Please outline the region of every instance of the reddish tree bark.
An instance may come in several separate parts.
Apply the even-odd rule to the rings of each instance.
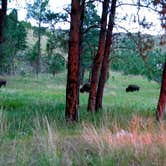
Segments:
[[[116,0],[112,0],[111,11],[109,17],[109,21],[107,33],[105,47],[104,56],[102,64],[100,76],[99,81],[97,92],[96,100],[96,104],[95,107],[96,111],[100,109],[101,107],[102,109],[102,103],[104,87],[107,77],[108,64],[109,62],[110,48],[112,44],[112,35],[114,24],[115,13],[116,7]]]
[[[162,82],[161,86],[160,95],[157,108],[156,116],[157,120],[159,120],[163,118],[164,113],[166,106],[166,62],[165,62],[163,70],[162,78]]]
[[[79,67],[80,43],[80,22],[81,12],[80,0],[72,0],[71,7],[71,21],[70,26],[69,43],[68,62],[67,84],[66,91],[66,109],[65,114],[67,122],[68,121],[77,121],[78,119],[78,104],[79,86]]]
[[[95,109],[95,105],[97,89],[98,81],[99,71],[103,57],[104,52],[105,40],[106,33],[107,19],[109,4],[109,0],[104,0],[103,5],[101,21],[101,27],[99,40],[99,44],[97,53],[94,59],[94,61],[92,69],[92,73],[90,86],[91,88],[89,96],[88,105],[88,110],[90,111],[94,111]]]
[[[166,61],[165,61],[163,69],[162,78],[162,82],[160,91],[160,95],[159,97],[157,109],[156,114],[156,118],[157,120],[161,120],[163,118],[165,109],[166,109]],[[163,29],[165,29],[166,32],[166,5],[164,1],[160,0],[156,1],[158,0],[154,1],[155,2],[155,6],[156,5],[160,4],[162,7],[162,9],[160,13],[161,15],[161,25]]]
[[[0,10],[0,43],[4,42],[3,41],[3,27],[6,15],[7,7],[7,0],[1,0],[2,8]]]

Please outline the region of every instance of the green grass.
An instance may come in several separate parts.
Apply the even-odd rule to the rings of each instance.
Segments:
[[[105,87],[103,109],[96,113],[87,112],[87,108],[88,94],[81,94],[80,98],[79,121],[77,124],[66,124],[65,119],[65,95],[66,77],[65,73],[57,74],[54,78],[50,75],[41,74],[38,78],[33,75],[25,76],[24,77],[20,76],[6,77],[8,83],[6,88],[0,88],[0,95],[0,153],[2,154],[0,158],[0,165],[55,165],[127,165],[156,165],[157,161],[160,160],[158,165],[162,165],[165,161],[163,158],[166,153],[166,148],[157,144],[157,145],[141,150],[137,153],[138,148],[127,146],[127,148],[108,148],[108,143],[103,140],[102,131],[107,132],[115,133],[122,129],[129,131],[134,125],[140,132],[145,131],[152,134],[155,131],[161,131],[160,125],[156,124],[154,118],[159,94],[160,86],[156,83],[141,76],[136,76],[130,75],[126,76],[120,73],[115,72],[111,72],[110,77]],[[88,128],[89,132],[95,135],[97,139],[101,137],[100,141],[93,144],[90,143],[85,139],[83,134],[86,128]],[[128,84],[138,84],[142,89],[138,92],[128,93],[124,91]],[[149,123],[152,119],[153,123],[149,132]],[[156,148],[153,154],[148,152],[153,148]],[[156,160],[152,157],[158,153],[159,155]],[[163,153],[159,152],[161,149]]]

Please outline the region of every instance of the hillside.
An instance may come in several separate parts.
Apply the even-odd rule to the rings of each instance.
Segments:
[[[26,39],[28,47],[32,48],[35,44],[37,41],[37,37],[38,36],[34,35],[34,30],[30,28],[29,28],[25,31],[27,31],[27,39]],[[46,51],[47,38],[49,38],[45,35],[41,37],[41,45],[42,53],[43,55]]]

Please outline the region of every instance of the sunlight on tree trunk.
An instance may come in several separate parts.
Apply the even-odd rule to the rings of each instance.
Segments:
[[[101,108],[102,108],[102,103],[104,87],[107,77],[108,67],[109,60],[110,48],[112,44],[112,36],[114,24],[114,20],[116,7],[116,0],[112,0],[111,11],[110,15],[109,16],[109,21],[107,33],[105,47],[104,57],[103,60],[101,70],[99,81],[97,92],[96,100],[96,104],[95,109],[98,110]]]
[[[66,97],[66,111],[65,113],[67,122],[68,121],[77,121],[78,119],[78,104],[79,86],[79,64],[80,56],[79,58],[80,52],[80,20],[81,14],[80,7],[80,0],[72,0],[71,9],[71,18],[69,39],[69,43],[68,62],[68,69],[67,78]]]
[[[106,33],[107,19],[109,4],[109,0],[104,0],[103,4],[103,8],[101,20],[101,28],[100,33],[99,44],[97,54],[94,59],[92,70],[92,73],[90,87],[91,87],[89,96],[88,105],[88,110],[90,111],[94,111],[95,109],[96,93],[98,82],[99,75],[99,71],[103,57],[104,52],[105,40]]]

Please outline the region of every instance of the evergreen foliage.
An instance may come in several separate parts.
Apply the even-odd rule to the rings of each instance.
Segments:
[[[18,58],[18,53],[19,51],[23,51],[26,47],[26,37],[27,33],[23,22],[19,22],[17,16],[17,10],[13,9],[11,13],[7,16],[4,27],[4,41],[2,45],[0,46],[2,51],[0,54],[1,54],[1,58],[0,63],[1,72],[6,72],[10,74],[14,73],[15,71],[15,66],[17,62]]]

